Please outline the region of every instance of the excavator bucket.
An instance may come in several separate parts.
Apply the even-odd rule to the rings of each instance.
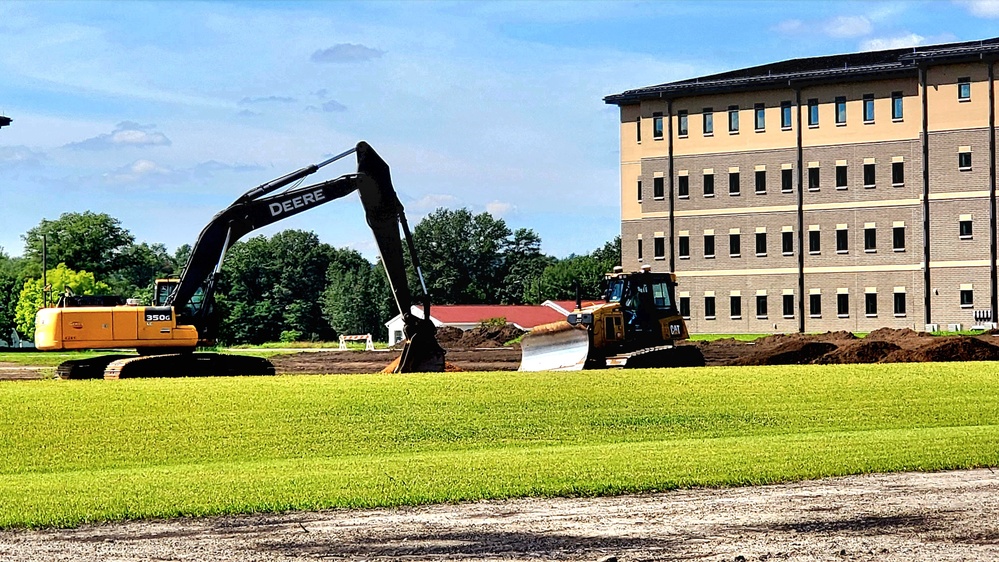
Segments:
[[[582,326],[576,327],[565,321],[561,321],[536,327],[521,339],[522,361],[518,371],[571,371],[584,369],[590,350],[589,332]]]
[[[436,328],[431,322],[421,321],[418,325],[413,335],[405,341],[400,357],[391,362],[382,372],[389,373],[438,372],[444,372],[446,367],[445,356],[446,352],[440,345],[436,338]]]

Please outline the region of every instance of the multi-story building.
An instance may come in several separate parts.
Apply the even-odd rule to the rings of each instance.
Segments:
[[[791,60],[607,95],[604,102],[620,106],[621,158],[622,261],[626,270],[650,263],[655,271],[675,270],[679,279],[679,305],[694,332],[737,333],[844,330],[868,331],[882,327],[923,329],[983,326],[997,318],[996,126],[996,61],[999,57],[999,39]]]

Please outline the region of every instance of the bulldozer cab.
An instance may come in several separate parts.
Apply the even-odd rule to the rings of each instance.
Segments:
[[[677,315],[674,296],[675,281],[671,274],[644,271],[640,273],[622,274],[611,274],[607,276],[606,302],[611,303],[618,303],[623,317],[626,331],[635,337],[652,340],[661,339],[661,319]]]

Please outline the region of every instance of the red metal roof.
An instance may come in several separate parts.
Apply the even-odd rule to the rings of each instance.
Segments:
[[[539,325],[566,319],[565,316],[550,307],[537,305],[433,305],[431,309],[431,316],[444,324],[459,324],[478,323],[495,318],[505,318],[507,323],[512,323],[523,329],[528,329]]]

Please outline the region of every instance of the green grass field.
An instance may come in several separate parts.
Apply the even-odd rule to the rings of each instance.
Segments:
[[[424,375],[291,376],[250,378],[0,382],[0,527],[72,526],[80,523],[131,518],[412,504],[535,495],[596,495],[689,487],[755,484],[865,472],[942,469],[999,465],[999,367],[996,363],[863,365],[526,373],[458,373]]]

